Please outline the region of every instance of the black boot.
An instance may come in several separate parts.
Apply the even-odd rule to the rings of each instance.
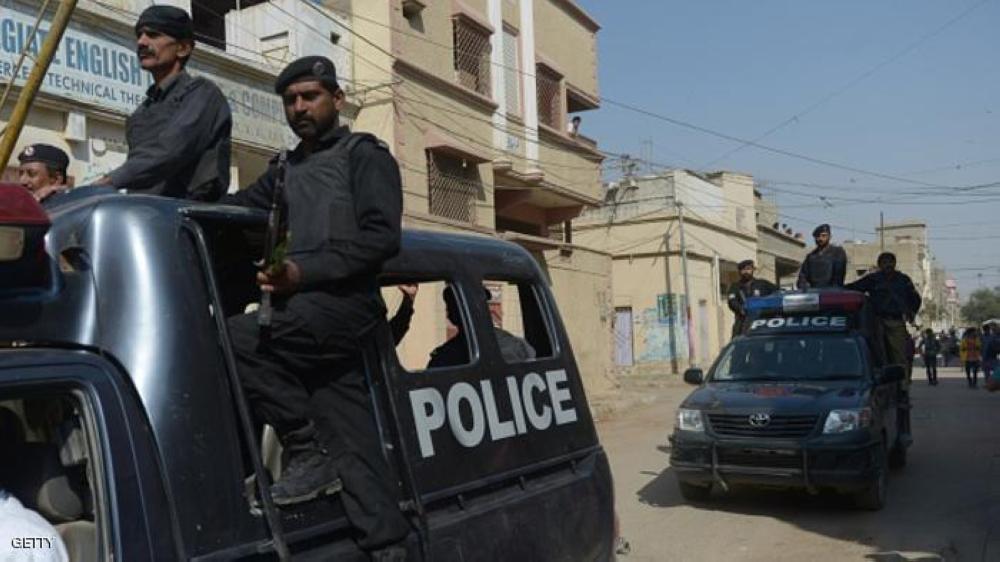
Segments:
[[[271,494],[275,505],[282,506],[305,502],[321,496],[336,493],[343,488],[333,461],[326,450],[318,442],[314,425],[310,422],[307,426],[285,435],[281,440],[284,445],[288,460],[287,465],[283,468],[281,476],[271,487]]]
[[[406,562],[408,559],[408,554],[406,548],[400,545],[395,545],[372,551],[369,553],[370,557],[373,562]]]

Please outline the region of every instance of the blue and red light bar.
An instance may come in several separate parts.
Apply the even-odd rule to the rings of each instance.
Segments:
[[[764,297],[753,297],[748,299],[746,307],[747,311],[761,314],[815,312],[851,312],[859,310],[864,303],[865,296],[859,292],[843,290],[844,291],[830,291],[799,293],[777,294]]]

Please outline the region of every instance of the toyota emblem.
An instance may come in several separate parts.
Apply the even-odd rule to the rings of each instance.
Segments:
[[[749,416],[748,419],[749,424],[754,427],[762,427],[766,426],[770,423],[771,419],[770,415],[766,413],[754,413]]]

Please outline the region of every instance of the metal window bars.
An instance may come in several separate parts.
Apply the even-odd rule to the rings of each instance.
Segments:
[[[561,130],[563,123],[562,115],[561,76],[544,65],[537,65],[536,74],[538,117],[540,122],[550,127]]]
[[[489,35],[460,17],[456,17],[453,21],[453,40],[454,65],[457,80],[461,85],[490,98],[491,89],[490,64],[491,47]]]
[[[482,182],[476,165],[448,155],[427,151],[427,158],[429,198],[429,212],[434,215],[457,221],[476,224],[476,195],[483,191]]]

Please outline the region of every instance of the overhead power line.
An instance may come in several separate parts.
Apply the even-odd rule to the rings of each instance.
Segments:
[[[965,9],[955,16],[931,31],[921,36],[891,56],[855,77],[839,88],[829,93],[766,131],[751,141],[740,145],[731,149],[722,155],[701,166],[707,168],[753,144],[761,141],[787,126],[793,123],[797,123],[801,118],[819,108],[875,74],[884,68],[915,50],[920,45],[938,35],[968,16],[991,0],[981,0],[981,1]]]

